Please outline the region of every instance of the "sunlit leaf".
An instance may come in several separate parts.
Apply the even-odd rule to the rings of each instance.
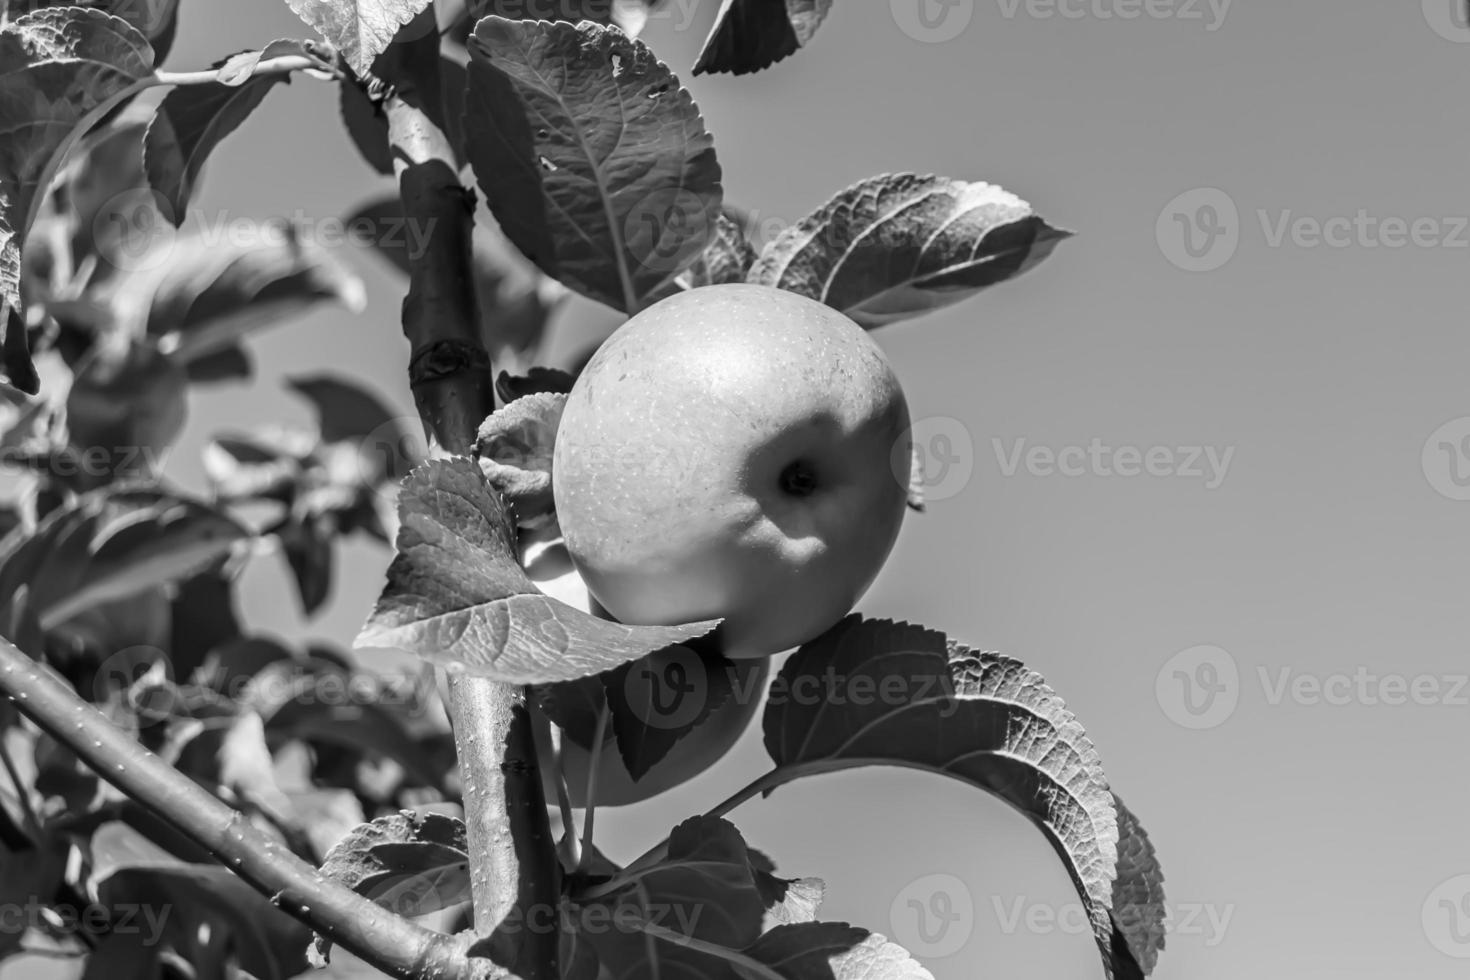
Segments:
[[[1026,202],[994,185],[909,174],[875,176],[849,188],[768,244],[748,275],[748,281],[790,290],[826,303],[871,328],[956,303],[989,286],[1017,276],[1038,264],[1070,233],[1049,226]]]
[[[287,0],[288,5],[305,22],[335,46],[355,72],[363,77],[371,72],[374,59],[386,49],[400,29],[427,7],[431,0]]]
[[[526,575],[518,560],[513,523],[502,500],[489,486],[476,463],[465,456],[427,462],[412,472],[399,493],[401,524],[387,586],[357,640],[359,647],[397,647],[441,665],[510,683],[541,683],[563,681],[600,673],[664,647],[711,632],[717,621],[671,626],[630,626],[602,620],[543,595]]]

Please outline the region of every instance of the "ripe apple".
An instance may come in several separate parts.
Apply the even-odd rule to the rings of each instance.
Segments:
[[[769,672],[769,660],[741,661],[733,686],[735,694],[711,711],[708,717],[675,745],[637,781],[632,778],[609,731],[598,760],[596,797],[598,806],[619,806],[640,802],[679,785],[709,769],[734,746],[755,715],[763,693]],[[521,560],[530,578],[545,593],[585,612],[599,613],[554,527],[527,533],[522,538]],[[585,807],[589,772],[591,767],[591,734],[597,724],[595,715],[575,719],[562,736],[561,761],[573,807]],[[551,759],[550,726],[538,712],[535,730],[540,760]],[[556,800],[555,777],[546,765],[542,767],[546,800]],[[603,682],[599,676],[568,682],[574,685],[590,685],[594,694]]]
[[[746,283],[695,288],[664,299],[631,318],[598,349],[573,386],[557,433],[553,461],[555,507],[568,552],[592,596],[617,620],[655,626],[722,617],[721,648],[732,660],[770,656],[816,637],[847,614],[872,582],[893,546],[904,514],[910,442],[908,409],[898,380],[881,350],[866,332],[837,310],[790,292]],[[894,473],[894,459],[903,461],[902,481]]]

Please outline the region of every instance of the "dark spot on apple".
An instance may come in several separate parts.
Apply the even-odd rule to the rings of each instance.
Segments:
[[[780,474],[779,481],[782,492],[795,497],[806,497],[814,493],[817,487],[816,477],[810,466],[803,461],[798,460],[785,467]]]

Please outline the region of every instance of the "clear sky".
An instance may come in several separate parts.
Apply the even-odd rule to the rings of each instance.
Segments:
[[[1464,778],[1470,695],[1455,679],[1470,671],[1470,503],[1459,500],[1470,421],[1439,427],[1470,415],[1470,339],[1462,326],[1470,246],[1465,81],[1470,74],[1470,33],[1450,18],[1451,0],[1214,0],[881,0],[838,4],[809,49],[760,76],[687,79],[717,0],[670,0],[645,37],[689,82],[718,144],[728,198],[776,224],[790,223],[850,182],[884,171],[912,170],[1001,183],[1077,234],[1037,271],[959,306],[878,332],[901,376],[922,434],[948,434],[957,459],[928,514],[909,518],[894,556],[861,608],[870,615],[911,619],[1027,661],[1064,695],[1096,741],[1114,783],[1151,831],[1165,867],[1174,927],[1158,978],[1465,976],[1470,935],[1470,780]],[[909,940],[938,978],[1102,976],[1065,874],[1039,833],[998,801],[936,777],[875,769],[796,784],[736,811],[735,822],[787,872],[827,879],[825,914]],[[359,163],[338,125],[333,90],[305,79],[279,89],[213,159],[199,204],[214,213],[332,217],[385,186]],[[398,307],[403,286],[369,255],[350,255],[368,279],[368,312],[320,311],[255,341],[259,382],[197,394],[174,472],[198,486],[197,448],[212,430],[259,421],[306,422],[305,408],[280,392],[282,375],[330,368],[370,380],[408,411]],[[246,608],[256,624],[284,635],[349,641],[379,586],[387,552],[354,543],[342,557],[339,591],[324,616],[304,624],[278,570],[265,561],[246,578]],[[199,67],[226,53],[304,31],[281,1],[185,0],[172,68]],[[601,843],[624,860],[761,769],[765,754],[754,735],[720,768],[671,795],[599,818]],[[553,353],[565,358],[617,323],[608,311],[577,301],[562,321]],[[949,917],[919,929],[908,900]]]

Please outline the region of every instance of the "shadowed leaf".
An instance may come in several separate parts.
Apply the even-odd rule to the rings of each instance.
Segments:
[[[466,108],[466,133],[471,164],[494,216],[509,239],[544,272],[578,292],[627,313],[639,310],[660,286],[684,270],[709,243],[721,200],[720,171],[712,140],[690,95],[646,46],[617,30],[585,22],[578,24],[482,19],[469,41],[471,60]]]
[[[727,72],[739,75],[765,69],[795,52],[809,42],[830,9],[831,0],[724,0],[694,69],[694,74]]]
[[[152,74],[153,52],[146,39],[127,22],[99,10],[65,7],[34,11],[0,24],[0,309],[3,357],[1,380],[34,394],[38,383],[26,344],[20,294],[21,245],[37,214],[41,200],[67,150],[82,133],[82,123],[131,92]]]
[[[902,623],[864,620],[854,614],[799,650],[783,665],[764,718],[765,744],[784,782],[804,776],[866,765],[897,765],[940,773],[994,794],[1034,820],[1062,859],[1083,901],[1109,977],[1127,977],[1137,972],[1126,949],[1114,945],[1113,891],[1117,878],[1119,821],[1096,750],[1077,721],[1039,675],[1014,660],[996,654],[975,652],[934,631]],[[860,684],[881,692],[897,678],[899,690],[878,698],[800,698],[777,693],[803,690],[813,682],[834,683],[843,688]]]
[[[178,225],[184,220],[206,158],[224,138],[241,125],[274,85],[286,82],[290,77],[283,73],[253,75],[254,66],[259,60],[290,54],[306,53],[306,41],[278,40],[259,52],[246,53],[244,65],[240,56],[218,62],[215,67],[221,69],[221,81],[173,87],[163,99],[145,137],[144,160],[148,182],[167,204],[162,213]]]

